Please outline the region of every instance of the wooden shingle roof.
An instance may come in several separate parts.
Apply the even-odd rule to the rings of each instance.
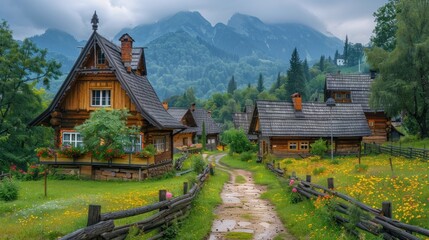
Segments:
[[[187,129],[179,132],[181,133],[192,133],[197,132],[198,129],[197,126],[195,119],[194,119],[192,114],[189,109],[177,108],[170,108],[167,110],[170,115],[171,115],[178,121],[184,123],[181,121],[185,118],[186,118],[187,124],[186,122]]]
[[[334,137],[356,137],[369,136],[371,133],[366,120],[362,107],[358,104],[337,104],[332,110],[323,103],[302,103],[302,111],[295,111],[292,103],[279,101],[257,101],[250,128],[250,134],[255,132],[257,119],[259,119],[259,131],[262,136],[279,136],[302,137],[329,137],[331,133],[331,125],[330,118],[332,115],[332,131]]]
[[[351,99],[352,103],[360,104],[364,112],[381,112],[384,110],[375,110],[371,109],[369,105],[369,101],[371,90],[371,85],[374,79],[371,79],[371,75],[367,74],[330,74],[326,76],[325,90],[330,91],[351,91]]]
[[[191,110],[191,112],[197,124],[197,135],[201,135],[202,133],[202,127],[203,121],[205,124],[206,134],[218,134],[222,131],[221,130],[219,126],[213,119],[209,113],[204,109],[197,108],[193,110]]]
[[[51,112],[57,108],[71,86],[76,79],[78,74],[82,71],[88,71],[81,68],[83,61],[96,44],[100,47],[109,63],[109,69],[104,69],[99,71],[109,71],[114,72],[123,89],[126,91],[132,102],[136,105],[137,109],[148,122],[159,129],[183,129],[185,127],[169,114],[163,107],[157,95],[146,76],[142,76],[138,75],[132,71],[128,73],[122,62],[121,53],[120,48],[94,31],[78,58],[69,74],[60,88],[49,107],[40,115],[29,124],[32,126],[37,125],[49,117]],[[144,52],[141,48],[141,54]],[[89,71],[97,71],[97,69]]]

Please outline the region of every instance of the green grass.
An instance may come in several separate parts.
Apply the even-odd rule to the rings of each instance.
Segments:
[[[122,210],[150,204],[158,201],[158,191],[161,189],[166,189],[174,194],[174,196],[178,196],[182,194],[183,186],[183,182],[187,181],[187,177],[174,177],[174,178],[155,180],[149,180],[141,182],[117,182],[95,181],[71,180],[48,180],[48,196],[44,198],[44,185],[43,181],[35,181],[17,182],[20,188],[18,200],[10,202],[4,202],[0,201],[0,213],[1,239],[55,239],[82,227],[86,226],[88,204],[96,204],[101,205],[101,211],[106,212]],[[115,225],[119,226],[126,223],[134,222],[154,213],[153,212],[145,215],[115,221]]]
[[[229,240],[244,240],[253,239],[253,234],[244,232],[228,232],[225,236],[226,239]]]
[[[236,175],[235,182],[235,183],[240,184],[246,183],[246,180],[243,176],[239,175],[237,177]]]
[[[192,206],[193,206],[188,217],[180,224],[180,229],[176,238],[177,239],[187,239],[191,240],[198,239],[203,239],[207,236],[211,229],[212,223],[216,216],[213,211],[222,201],[220,197],[221,192],[224,184],[229,178],[228,174],[222,171],[217,170],[214,176],[211,176],[198,196]]]
[[[417,137],[408,136],[406,137],[402,137],[400,141],[396,142],[387,142],[383,145],[390,146],[388,145],[400,146],[406,148],[410,147],[414,148],[429,149],[429,138],[421,139],[415,138]]]

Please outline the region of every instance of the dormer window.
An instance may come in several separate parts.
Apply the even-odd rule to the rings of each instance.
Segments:
[[[111,91],[109,90],[92,90],[91,105],[91,106],[100,107],[106,107],[111,106]]]

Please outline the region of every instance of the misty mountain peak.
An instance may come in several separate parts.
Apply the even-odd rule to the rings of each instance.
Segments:
[[[235,13],[229,20],[227,24],[227,26],[228,26],[234,29],[239,33],[248,35],[249,34],[249,30],[254,29],[258,29],[258,31],[269,31],[269,29],[259,18],[252,16],[239,13]]]

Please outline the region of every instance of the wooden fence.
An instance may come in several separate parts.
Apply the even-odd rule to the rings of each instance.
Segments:
[[[402,156],[408,158],[419,158],[425,160],[429,160],[429,149],[424,149],[407,147],[388,145],[385,146],[373,143],[363,143],[364,147],[364,154],[377,153],[382,153],[389,154],[393,156]]]
[[[181,170],[183,166],[184,161],[188,158],[188,153],[186,152],[184,152],[182,156],[178,159],[175,162],[175,166],[174,166],[176,170]]]
[[[159,190],[159,202],[154,204],[126,210],[114,212],[101,213],[101,206],[97,205],[90,205],[88,212],[88,220],[87,227],[80,229],[61,238],[62,240],[77,239],[91,239],[95,238],[100,239],[124,239],[128,234],[131,227],[138,227],[141,231],[146,233],[155,229],[157,229],[176,219],[180,219],[184,218],[191,207],[192,202],[202,187],[210,172],[210,165],[205,168],[203,172],[197,176],[196,182],[188,192],[188,184],[186,181],[183,186],[184,195],[167,200],[166,197],[166,190]],[[156,210],[160,211],[145,219],[143,219],[137,222],[120,226],[115,226],[114,220],[135,216],[151,212]],[[162,232],[151,238],[152,239],[157,239],[162,238],[164,232]]]
[[[9,173],[3,173],[3,171],[0,175],[0,180],[1,180],[7,177],[7,178],[11,178],[11,174]]]
[[[383,239],[406,239],[415,240],[420,239],[418,236],[412,235],[416,233],[429,238],[429,230],[416,226],[400,222],[392,219],[392,208],[390,202],[384,202],[381,204],[382,208],[380,209],[373,208],[349,196],[336,191],[334,187],[334,178],[327,178],[327,187],[311,183],[311,175],[307,175],[305,180],[297,178],[294,172],[293,172],[289,179],[294,179],[297,183],[296,187],[297,193],[309,199],[316,199],[319,197],[326,197],[335,196],[343,200],[342,202],[337,202],[334,207],[335,213],[333,216],[337,223],[345,225],[351,221],[347,218],[350,214],[349,211],[352,206],[357,207],[371,216],[369,219],[361,218],[359,222],[355,225],[360,229],[370,233],[374,235],[383,237]],[[279,176],[285,177],[284,175],[284,171],[278,168],[269,163],[267,166],[270,170]],[[350,234],[358,235],[358,231],[352,230]]]

